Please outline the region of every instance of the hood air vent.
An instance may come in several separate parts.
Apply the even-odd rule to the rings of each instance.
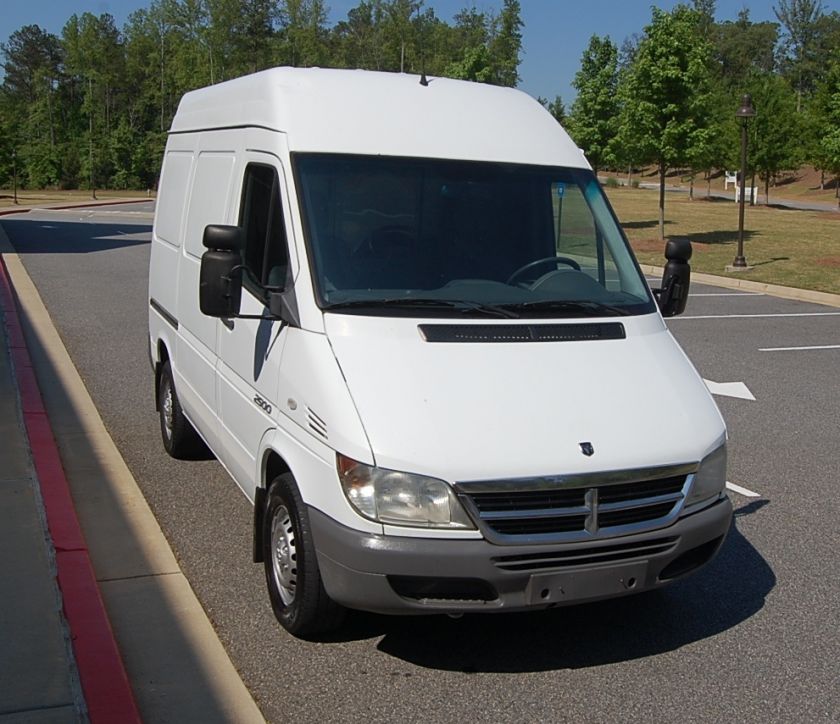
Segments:
[[[423,324],[418,327],[425,341],[436,343],[508,343],[531,342],[569,342],[624,339],[626,335],[623,323],[613,322],[608,323],[501,325],[461,325]]]
[[[309,427],[311,430],[324,439],[328,439],[327,428],[326,423],[315,413],[307,406],[307,419]]]

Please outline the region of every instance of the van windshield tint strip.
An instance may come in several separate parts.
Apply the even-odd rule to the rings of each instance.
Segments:
[[[436,343],[508,343],[531,342],[568,342],[625,339],[626,335],[624,325],[620,323],[592,323],[588,324],[490,325],[456,325],[426,324],[417,326],[425,341]]]

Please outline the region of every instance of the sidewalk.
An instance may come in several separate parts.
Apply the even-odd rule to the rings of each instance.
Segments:
[[[85,716],[84,702],[70,644],[69,631],[61,610],[61,603],[55,576],[54,552],[45,525],[43,505],[31,461],[28,440],[23,431],[23,424],[17,387],[13,379],[4,311],[0,310],[0,479],[0,508],[3,512],[3,521],[0,527],[0,598],[0,639],[3,643],[0,653],[0,723],[13,720],[76,722]]]
[[[104,721],[140,721],[133,698],[99,595],[78,525],[66,507],[69,495],[60,468],[56,470],[50,452],[57,455],[32,370],[4,264],[0,260],[0,440],[0,510],[4,511],[0,534],[0,597],[0,683],[0,721],[55,722]],[[36,455],[28,436],[41,427]],[[85,677],[84,687],[77,661],[81,661]],[[62,597],[59,582],[71,596]],[[51,467],[50,482],[43,479]],[[94,701],[86,702],[85,693]]]

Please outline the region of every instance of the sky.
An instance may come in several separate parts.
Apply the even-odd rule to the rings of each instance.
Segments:
[[[649,22],[651,4],[668,10],[677,4],[675,0],[521,0],[524,51],[520,68],[520,88],[535,97],[541,96],[550,100],[559,95],[568,107],[574,97],[573,78],[578,69],[582,53],[593,34],[607,35],[620,47],[624,39],[636,33],[641,34],[645,25]],[[98,15],[107,12],[114,16],[118,27],[123,26],[131,12],[151,4],[146,0],[0,0],[4,6],[0,18],[0,42],[5,42],[11,33],[26,24],[36,24],[57,35],[70,15],[88,11]],[[718,21],[735,20],[741,8],[747,8],[753,21],[775,20],[773,9],[778,0],[718,0],[716,15]],[[503,0],[426,0],[425,7],[432,7],[438,16],[448,22],[461,8],[474,6],[480,11],[487,10],[498,11]],[[348,10],[357,5],[359,0],[327,0],[331,23],[344,19]],[[824,12],[840,11],[840,0],[823,0]]]

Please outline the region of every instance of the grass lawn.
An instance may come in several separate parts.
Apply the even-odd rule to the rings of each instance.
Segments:
[[[90,191],[86,190],[24,190],[18,189],[18,206],[31,206],[45,204],[73,203],[91,200]],[[129,191],[96,190],[97,200],[146,197],[147,192],[138,190]],[[12,189],[1,189],[0,194],[0,209],[10,208],[14,206]],[[156,196],[153,191],[150,196]]]
[[[744,254],[751,270],[726,274],[725,265],[731,264],[736,254],[738,233],[738,207],[734,202],[719,200],[688,200],[687,195],[669,193],[665,200],[665,233],[668,238],[688,238],[693,244],[692,270],[700,272],[840,294],[840,213],[803,211],[761,206],[745,207]],[[664,244],[658,239],[658,191],[622,188],[605,188],[640,263],[662,266]]]

